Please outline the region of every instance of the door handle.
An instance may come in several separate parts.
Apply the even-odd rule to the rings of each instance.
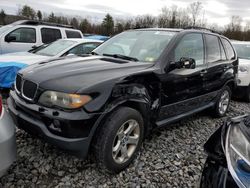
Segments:
[[[205,73],[206,75],[207,71],[206,69],[202,70],[200,72],[201,77],[202,75],[203,77]]]

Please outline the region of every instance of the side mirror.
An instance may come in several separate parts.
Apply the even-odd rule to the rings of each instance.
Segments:
[[[187,58],[183,57],[177,62],[175,62],[175,68],[181,69],[182,68],[191,69],[195,69],[196,65],[196,63],[194,59],[192,58]]]
[[[16,36],[12,36],[8,35],[5,37],[5,42],[9,42],[7,43],[14,41],[16,41]]]

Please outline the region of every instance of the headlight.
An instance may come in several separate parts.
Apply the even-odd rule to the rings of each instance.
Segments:
[[[69,94],[59,92],[51,91],[47,91],[43,93],[39,99],[39,103],[41,104],[49,107],[56,106],[67,109],[74,109],[79,108],[91,101],[93,99],[88,95]]]
[[[239,72],[246,73],[250,72],[249,71],[248,67],[246,66],[239,66]]]
[[[227,135],[226,146],[226,156],[229,170],[232,176],[240,188],[241,187],[246,187],[246,188],[250,187],[250,146],[249,141],[245,135],[242,132],[240,128],[239,124],[237,125],[231,125],[231,126],[228,131]]]

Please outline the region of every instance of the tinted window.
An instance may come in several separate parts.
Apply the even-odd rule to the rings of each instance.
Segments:
[[[221,41],[219,40],[220,45],[221,59],[222,60],[226,60],[226,56],[224,48],[222,45]]]
[[[99,44],[100,43],[84,43],[86,44],[81,44],[75,47],[70,50],[69,50],[67,54],[71,54],[80,55],[91,53]]]
[[[82,38],[81,34],[79,33],[80,32],[67,30],[65,31],[66,33],[67,38]]]
[[[221,55],[220,51],[221,51],[218,37],[213,35],[205,35],[206,40],[206,44],[207,48],[206,47],[207,53],[207,62],[210,63],[216,62],[221,60]]]
[[[228,40],[222,38],[222,42],[226,51],[228,59],[230,60],[235,58],[235,54],[233,49],[231,45]]]
[[[175,57],[175,61],[179,61],[182,57],[188,58],[192,58],[196,61],[196,65],[202,65],[204,62],[204,48],[203,39],[201,34],[187,34],[182,38],[180,42],[176,48],[174,53]]]
[[[61,33],[59,29],[43,28],[41,29],[42,41],[44,43],[50,43],[57,40],[57,39],[61,39],[62,38]]]
[[[12,42],[16,42],[29,43],[35,43],[36,41],[36,30],[32,28],[20,28],[18,29],[17,29],[8,34],[8,36],[14,37],[17,39],[12,41]]]

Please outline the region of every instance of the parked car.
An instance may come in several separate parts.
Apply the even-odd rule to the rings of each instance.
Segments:
[[[99,40],[104,41],[108,40],[110,37],[101,35],[86,35],[88,36],[84,36],[84,38],[89,39]]]
[[[50,60],[56,59],[60,57],[75,55],[82,55],[91,53],[96,47],[103,42],[98,40],[84,39],[60,39],[50,44],[43,45],[39,47],[28,52],[21,52],[5,54],[0,56],[0,88],[10,88],[13,84],[15,80],[16,75],[19,70],[29,65]]]
[[[248,102],[250,102],[250,42],[242,41],[232,41],[232,43],[237,53],[239,60],[238,77],[237,82],[237,86],[236,95],[239,97],[243,98]]]
[[[243,115],[231,119],[227,121],[209,138],[204,147],[208,155],[203,171],[201,179],[200,187],[203,188],[246,188],[250,187],[250,157],[249,153],[250,149],[250,115]]]
[[[11,118],[5,109],[2,102],[2,98],[0,94],[0,177],[3,176],[13,162],[15,161],[16,157],[16,147],[15,130],[15,126]]]
[[[119,172],[128,166],[135,157],[138,152],[145,135],[150,133],[152,129],[162,127],[210,107],[216,116],[224,116],[228,109],[232,90],[235,84],[235,77],[238,61],[236,54],[229,40],[223,36],[209,31],[191,29],[187,30],[175,29],[142,29],[124,32],[106,41],[92,52],[93,56],[83,58],[65,59],[32,66],[21,70],[17,76],[15,83],[15,90],[10,92],[8,103],[10,111],[18,127],[43,138],[47,141],[84,158],[91,148],[100,167],[110,172]]]
[[[0,28],[0,54],[19,52],[27,51],[33,48],[35,48],[45,43],[45,44],[53,42],[59,39],[72,38],[83,38],[81,31],[75,29],[71,26],[62,25],[38,21],[28,20],[21,20],[23,21],[18,21]]]

